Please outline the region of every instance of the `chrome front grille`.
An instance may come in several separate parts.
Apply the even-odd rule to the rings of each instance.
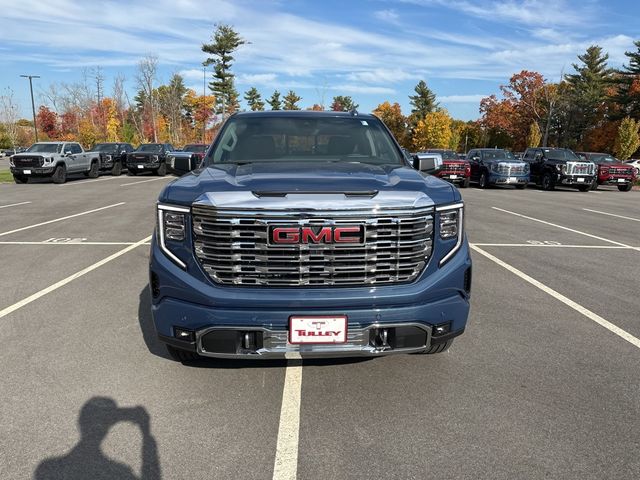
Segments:
[[[276,211],[256,213],[229,211],[208,206],[194,205],[192,209],[194,252],[201,266],[214,282],[230,285],[254,285],[280,287],[289,286],[353,286],[391,284],[412,281],[422,272],[432,252],[433,242],[433,208],[394,210],[389,212],[353,211],[309,212],[301,213]],[[269,226],[295,227],[348,226],[365,225],[364,244],[309,243],[305,244],[269,244]]]
[[[501,175],[509,176],[514,175],[523,175],[525,172],[525,163],[518,163],[498,162],[494,168],[495,172]]]
[[[566,175],[594,175],[596,166],[590,162],[566,162]]]
[[[461,163],[447,163],[445,162],[441,168],[446,171],[459,172],[464,172],[466,167],[465,168],[465,164]]]
[[[632,175],[635,171],[631,168],[621,167],[609,167],[609,174],[612,175]]]

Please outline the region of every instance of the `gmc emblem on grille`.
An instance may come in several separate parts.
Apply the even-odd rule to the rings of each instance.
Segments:
[[[271,226],[269,229],[269,242],[272,244],[363,244],[365,239],[365,229],[363,225],[354,225],[352,226],[307,226],[301,227]]]

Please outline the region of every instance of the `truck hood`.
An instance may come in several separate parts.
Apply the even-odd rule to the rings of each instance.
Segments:
[[[421,206],[457,202],[461,198],[457,189],[449,184],[432,176],[423,174],[407,166],[379,165],[345,162],[310,163],[306,162],[257,162],[244,165],[223,164],[194,171],[167,185],[161,194],[159,200],[167,203],[189,205],[196,201],[220,205],[251,198],[270,198],[272,203],[286,196],[322,195],[333,203],[332,208],[340,207],[334,203],[348,197],[356,197],[379,200],[395,198],[394,204],[401,198],[419,200]]]

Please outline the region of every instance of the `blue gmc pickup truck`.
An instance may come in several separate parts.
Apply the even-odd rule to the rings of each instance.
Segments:
[[[203,167],[168,184],[158,198],[157,225],[151,248],[150,281],[153,319],[158,336],[174,359],[186,362],[203,356],[229,358],[283,358],[375,356],[393,353],[437,353],[447,350],[455,337],[463,333],[468,318],[471,281],[471,261],[464,229],[464,206],[458,190],[448,183],[417,170],[382,122],[374,116],[350,112],[273,111],[238,113],[228,119],[204,158]]]

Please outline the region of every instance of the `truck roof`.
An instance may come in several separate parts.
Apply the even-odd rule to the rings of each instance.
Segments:
[[[287,117],[346,117],[369,118],[375,118],[375,116],[371,114],[367,114],[359,113],[355,111],[351,112],[325,111],[301,110],[271,110],[269,111],[257,111],[239,112],[233,115],[235,116],[248,117],[276,117],[280,116]]]

